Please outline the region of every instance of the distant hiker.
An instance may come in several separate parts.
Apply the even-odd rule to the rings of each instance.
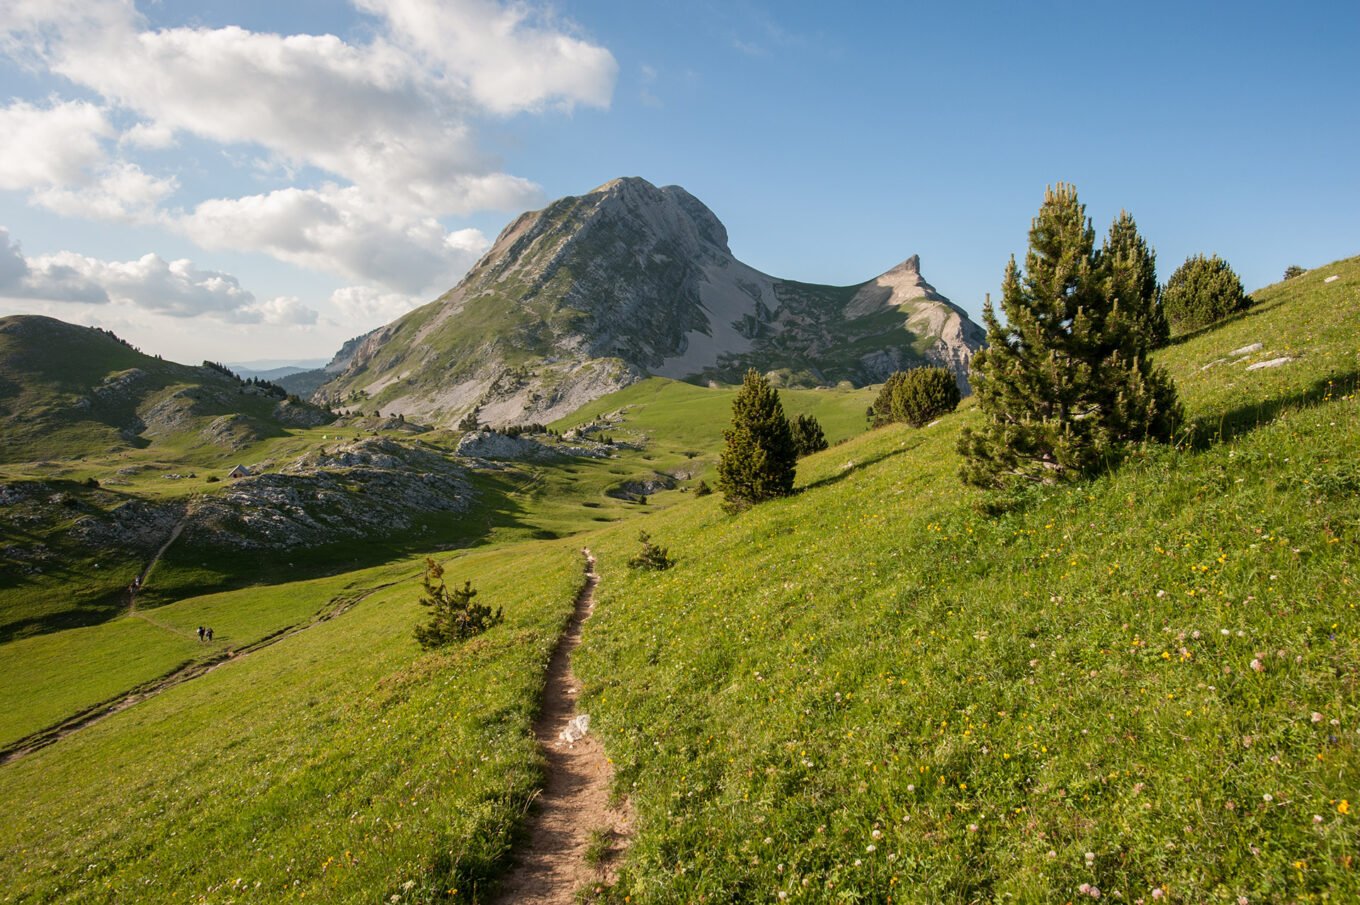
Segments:
[[[204,641],[206,630],[201,624],[197,629],[198,637],[200,642]]]
[[[207,641],[211,642],[213,639],[213,629],[209,626],[206,630],[206,635]]]

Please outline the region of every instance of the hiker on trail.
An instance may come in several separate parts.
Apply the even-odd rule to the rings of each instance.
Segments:
[[[207,641],[211,642],[213,639],[213,629],[209,626],[206,630],[206,635]]]
[[[204,627],[200,625],[197,630],[199,641],[201,642],[204,640],[206,631]]]

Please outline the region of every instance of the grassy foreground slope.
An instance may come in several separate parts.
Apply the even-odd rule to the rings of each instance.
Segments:
[[[755,901],[1062,902],[1092,895],[1128,902],[1304,902],[1360,900],[1360,460],[1360,401],[1360,259],[1348,260],[1261,292],[1253,311],[1159,354],[1178,382],[1199,439],[1135,456],[1116,473],[1079,485],[1036,489],[1003,515],[985,516],[957,478],[957,432],[979,416],[969,408],[927,429],[885,428],[802,462],[799,494],[728,518],[713,497],[676,507],[644,524],[679,560],[667,573],[634,573],[624,565],[637,546],[632,530],[614,529],[594,544],[603,578],[596,612],[579,653],[583,708],[593,714],[639,815],[639,832],[616,897],[648,902]],[[1249,364],[1287,357],[1293,361],[1249,372]]]
[[[581,557],[573,545],[537,543],[532,547],[466,554],[449,565],[450,582],[472,577],[484,600],[505,607],[506,623],[455,649],[424,654],[412,640],[419,583],[409,580],[372,594],[341,616],[237,660],[0,768],[0,900],[16,902],[164,902],[405,901],[466,900],[503,857],[538,781],[538,754],[529,728],[548,658],[581,582]]]

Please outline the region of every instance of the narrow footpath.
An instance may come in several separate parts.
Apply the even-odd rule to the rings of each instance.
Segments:
[[[165,541],[158,549],[142,571],[136,578],[128,590],[128,611],[130,615],[135,615],[137,611],[136,597],[145,586],[153,569],[170,547],[180,536],[190,518],[187,512],[176,523]]]
[[[613,771],[597,738],[580,729],[585,716],[577,708],[578,683],[571,669],[570,657],[580,642],[583,624],[592,613],[599,577],[595,570],[595,558],[585,549],[586,581],[575,602],[574,613],[550,660],[541,711],[533,727],[547,765],[546,781],[532,812],[527,840],[501,887],[498,905],[573,905],[577,892],[591,884],[608,884],[614,880],[614,863],[632,835],[632,811],[627,800],[611,805],[610,788]]]

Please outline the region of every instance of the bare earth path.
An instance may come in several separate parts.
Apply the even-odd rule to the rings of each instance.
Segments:
[[[136,614],[137,610],[136,599],[137,595],[145,585],[152,570],[173,543],[179,538],[189,519],[187,512],[173,527],[168,537],[154,555],[129,589],[129,614]]]
[[[531,819],[527,843],[520,851],[496,901],[501,905],[572,905],[578,889],[592,883],[612,882],[611,861],[626,845],[632,829],[632,813],[626,801],[611,807],[609,789],[613,773],[599,740],[588,734],[569,743],[562,734],[579,714],[575,703],[579,687],[569,661],[581,638],[583,624],[592,612],[598,577],[593,556],[586,549],[586,583],[577,598],[573,615],[550,660],[541,712],[535,723],[535,733],[547,763],[547,778]]]

